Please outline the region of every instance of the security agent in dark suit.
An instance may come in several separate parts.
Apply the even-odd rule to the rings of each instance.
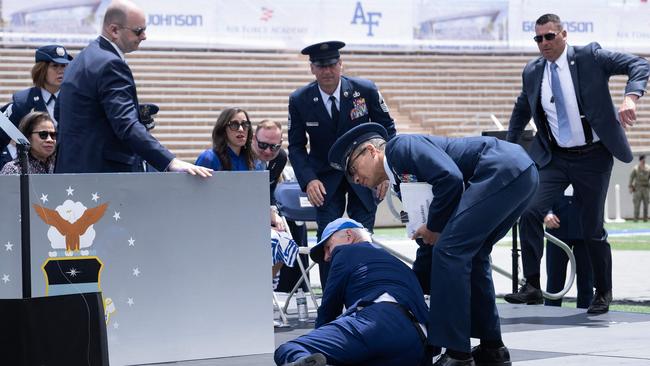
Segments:
[[[210,169],[193,165],[177,159],[153,137],[139,119],[139,106],[135,84],[132,73],[124,58],[124,54],[137,50],[141,41],[146,39],[146,20],[143,11],[131,1],[112,2],[107,8],[103,22],[102,35],[88,45],[68,67],[65,74],[57,106],[59,125],[59,136],[56,169],[56,173],[131,172],[142,171],[142,159],[146,161],[159,171],[181,171],[205,177],[211,175]]]
[[[540,169],[540,188],[532,204],[522,217],[520,223],[523,268],[527,283],[516,292],[505,296],[507,302],[533,304],[542,302],[539,280],[540,265],[543,249],[543,217],[570,183],[583,204],[581,212],[584,238],[590,255],[596,292],[588,313],[597,314],[607,312],[612,298],[611,261],[611,250],[603,224],[603,211],[614,157],[624,162],[632,161],[632,154],[623,128],[632,125],[636,118],[636,101],[644,92],[650,72],[649,63],[641,57],[604,50],[596,42],[583,47],[567,46],[567,33],[557,15],[545,14],[536,21],[535,38],[542,56],[528,63],[522,72],[523,88],[515,104],[509,125],[507,140],[516,142],[532,115],[538,132],[528,152]],[[624,100],[616,114],[609,91],[608,82],[611,75],[629,75]]]
[[[49,114],[56,126],[57,122],[53,114],[61,83],[63,79],[64,70],[69,63],[72,57],[62,45],[46,45],[38,48],[35,52],[35,63],[31,71],[32,80],[34,86],[17,92],[12,97],[12,101],[1,108],[0,109],[7,117],[17,127],[24,116],[33,111],[47,112]],[[2,131],[0,131],[0,151],[6,147],[11,139]]]
[[[388,178],[398,193],[402,183],[425,182],[431,185],[433,196],[427,215],[427,222],[414,232],[413,239],[422,239],[414,267],[422,277],[425,267],[429,272],[431,298],[428,341],[432,347],[446,347],[446,353],[436,361],[436,365],[510,365],[509,353],[502,341],[489,258],[493,245],[507,233],[528,204],[538,185],[538,174],[535,165],[520,146],[491,137],[449,138],[424,135],[399,135],[388,141],[387,131],[380,125],[372,123],[355,127],[336,141],[329,153],[330,164],[346,173],[348,179],[368,187],[374,187]],[[482,344],[471,350],[470,337],[479,338]]]
[[[342,173],[331,168],[328,163],[327,156],[330,147],[342,134],[357,125],[372,121],[383,125],[391,138],[396,134],[394,123],[385,102],[374,83],[368,80],[341,76],[343,67],[339,51],[345,44],[337,40],[310,45],[302,50],[302,54],[309,55],[311,71],[315,76],[316,80],[292,93],[289,99],[289,158],[296,174],[298,182],[312,204],[317,207],[317,237],[320,238],[323,228],[331,221],[342,216],[347,209],[348,216],[360,222],[369,230],[373,231],[377,201],[384,198],[388,184],[384,183],[374,195],[369,189],[347,182]],[[327,265],[319,266],[322,280],[327,279]],[[307,148],[308,139],[310,148],[308,153]]]
[[[580,215],[580,203],[571,193],[567,196],[565,192],[554,204],[551,211],[546,214],[544,221],[547,232],[566,243],[572,250],[576,260],[577,308],[588,308],[593,298],[593,281],[591,265],[586,246],[583,239],[583,233]],[[547,279],[546,292],[555,293],[560,291],[564,288],[568,258],[567,254],[559,247],[547,240],[546,247],[546,261]],[[552,306],[561,306],[562,300],[545,299],[545,305]]]
[[[321,241],[311,250],[310,255],[315,262],[331,261],[330,277],[324,291],[314,331],[281,345],[275,352],[275,361],[278,365],[311,366],[330,364],[335,365],[414,366],[430,364],[430,359],[426,360],[424,343],[426,334],[427,310],[423,294],[412,271],[399,260],[384,250],[373,245],[369,234],[359,222],[346,218],[339,218],[328,224],[324,230]],[[347,310],[341,315],[344,305]]]

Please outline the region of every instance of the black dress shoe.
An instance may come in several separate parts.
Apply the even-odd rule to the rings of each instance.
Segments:
[[[596,290],[593,300],[587,311],[588,314],[601,314],[605,313],[609,311],[609,306],[612,300],[612,293],[611,288],[610,290],[603,292]]]
[[[504,346],[496,348],[489,348],[480,345],[473,347],[471,352],[477,366],[508,366],[512,365],[508,348]]]
[[[285,364],[284,366],[326,366],[326,358],[323,354],[319,353],[314,354],[310,355],[293,362]]]
[[[516,304],[526,304],[530,305],[541,304],[543,303],[543,296],[541,290],[532,286],[528,284],[523,284],[516,293],[508,294],[504,297],[505,301],[509,303]]]
[[[434,364],[433,362],[433,366],[476,366],[475,362],[474,362],[473,358],[470,358],[465,360],[461,360],[455,359],[451,357],[446,354],[443,354]]]

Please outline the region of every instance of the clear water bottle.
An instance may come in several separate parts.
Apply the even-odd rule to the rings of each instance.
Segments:
[[[302,288],[300,288],[297,293],[296,297],[296,301],[298,314],[298,319],[300,322],[304,322],[308,321],[308,315],[307,300],[304,292]]]

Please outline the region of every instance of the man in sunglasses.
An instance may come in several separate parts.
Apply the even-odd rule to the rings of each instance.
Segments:
[[[113,1],[106,9],[101,36],[90,43],[66,69],[55,113],[59,122],[59,143],[55,172],[60,173],[125,172],[143,171],[142,160],[146,161],[159,171],[183,171],[193,175],[210,176],[210,169],[193,165],[177,159],[150,134],[141,122],[135,84],[131,70],[125,61],[124,55],[138,49],[140,42],[146,39],[146,19],[143,11],[131,1]]]
[[[338,40],[309,45],[300,52],[304,55],[309,55],[310,69],[316,80],[292,93],[289,98],[289,157],[299,183],[311,203],[317,210],[318,239],[327,224],[347,212],[348,216],[360,222],[372,232],[374,225],[377,203],[386,194],[388,183],[382,184],[375,193],[369,189],[346,181],[342,173],[330,168],[327,159],[328,151],[337,138],[353,127],[370,121],[382,124],[392,138],[396,133],[394,122],[389,113],[388,107],[373,81],[342,76],[343,67],[339,50],[346,45]],[[327,265],[319,266],[321,282],[324,288],[327,278]],[[306,150],[309,142],[310,151]]]
[[[253,136],[252,147],[256,157],[264,163],[269,171],[270,185],[270,201],[272,209],[272,225],[280,230],[285,230],[278,214],[276,206],[275,193],[275,189],[286,165],[287,161],[287,153],[282,147],[283,137],[282,126],[278,121],[264,120],[257,125]],[[301,273],[298,267],[283,266],[280,273],[280,281],[275,291],[285,292],[289,292],[300,277]],[[298,225],[293,221],[288,220],[289,229],[295,242],[300,246],[307,246],[307,233],[305,225]]]
[[[573,185],[576,195],[581,197],[583,205],[581,212],[584,239],[592,262],[595,295],[587,312],[593,314],[607,313],[612,298],[611,251],[603,225],[603,213],[614,157],[624,162],[630,162],[633,157],[624,130],[636,121],[636,101],[643,95],[650,72],[650,66],[645,59],[633,55],[603,50],[597,42],[583,46],[567,46],[567,32],[556,14],[544,14],[536,22],[534,39],[542,56],[526,64],[522,75],[523,86],[511,116],[507,139],[512,142],[517,141],[532,116],[538,131],[528,152],[540,169],[540,186],[535,198],[521,218],[520,226],[524,275],[527,281],[516,293],[506,295],[505,300],[511,303],[539,304],[543,301],[540,286],[540,262],[543,251],[543,218],[569,184]],[[608,81],[611,75],[628,75],[624,99],[617,112],[609,92]]]

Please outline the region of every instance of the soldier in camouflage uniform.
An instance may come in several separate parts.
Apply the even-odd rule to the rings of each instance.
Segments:
[[[632,170],[629,181],[629,187],[630,191],[633,195],[634,213],[634,222],[638,221],[641,203],[643,202],[643,221],[646,222],[648,217],[648,208],[650,188],[650,169],[645,164],[645,155],[639,155],[639,164]]]

